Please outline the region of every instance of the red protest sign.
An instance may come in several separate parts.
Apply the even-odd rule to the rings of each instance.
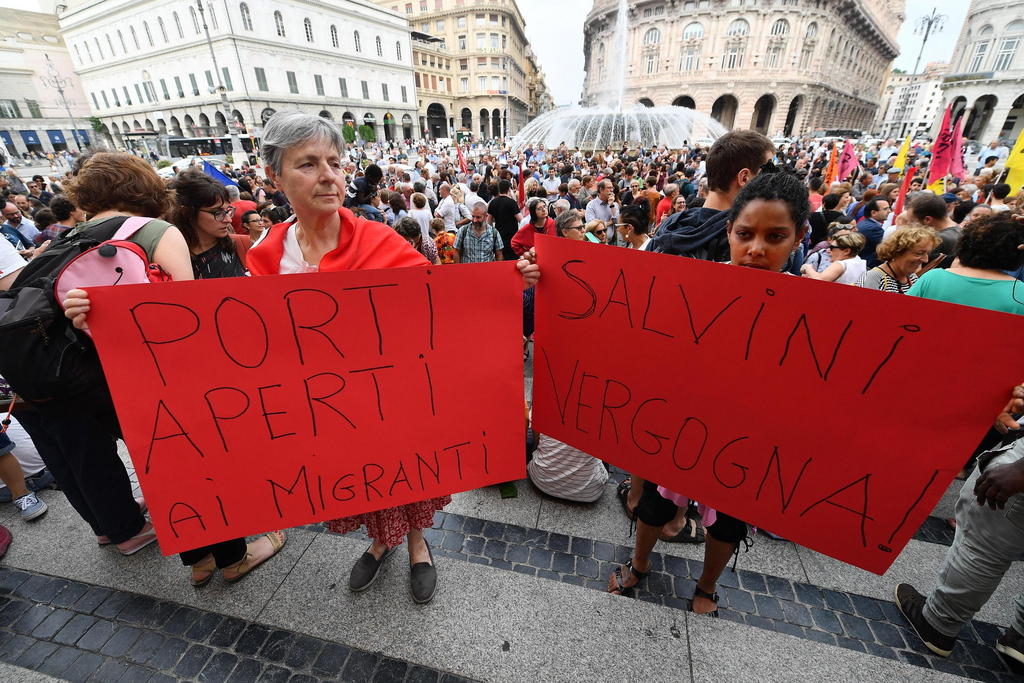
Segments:
[[[522,407],[521,280],[512,264],[484,264],[445,268],[430,267],[242,278],[91,289],[90,322],[123,431],[165,555],[231,538],[390,507],[524,477]]]
[[[536,341],[533,419],[535,429],[643,477],[810,548],[879,574],[884,572],[909,540],[989,427],[1024,370],[1018,352],[1024,337],[1024,320],[1016,316],[726,265],[539,236],[537,250],[543,274],[536,295]],[[945,374],[935,363],[937,353],[956,352],[956,368]]]

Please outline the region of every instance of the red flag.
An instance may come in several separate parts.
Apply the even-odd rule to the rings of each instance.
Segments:
[[[520,169],[518,189],[518,201],[520,208],[525,207],[525,170],[521,164]]]
[[[950,170],[953,147],[953,136],[950,123],[952,104],[949,104],[945,110],[939,132],[932,147],[932,154],[929,169],[927,186],[941,180]]]
[[[961,116],[955,123],[952,136],[952,158],[949,172],[955,177],[961,179],[966,178],[966,170],[963,163],[963,138],[962,127],[963,117]]]
[[[461,144],[456,146],[460,166],[461,170],[464,174],[468,172],[468,168],[461,148]]]
[[[837,150],[834,143],[830,153],[830,158],[823,177],[826,186],[832,185],[830,184],[835,181],[835,177],[838,170],[837,163]]]
[[[838,168],[838,179],[844,182],[849,176],[858,166],[858,162],[854,148],[854,144],[851,140],[847,139],[844,145],[842,153],[839,157]]]
[[[910,185],[916,175],[912,167],[908,167],[905,171],[905,175],[901,187],[897,200],[893,209],[893,213],[897,216],[902,212],[906,196],[909,190]]]

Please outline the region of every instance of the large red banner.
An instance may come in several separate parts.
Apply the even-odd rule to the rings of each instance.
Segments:
[[[521,280],[513,264],[483,264],[230,279],[90,289],[93,304],[89,320],[133,461],[165,554],[255,533],[376,510],[524,477],[521,333]]]
[[[987,430],[1024,373],[1019,351],[1024,341],[1024,320],[1018,316],[716,263],[538,236],[537,250],[543,275],[537,289],[534,428],[663,486],[808,547],[870,571],[884,573],[931,510]]]

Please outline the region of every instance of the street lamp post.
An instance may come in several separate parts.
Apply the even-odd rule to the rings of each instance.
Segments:
[[[510,105],[510,91],[512,79],[511,74],[511,59],[506,56],[504,60],[505,70],[505,106],[504,129],[504,138],[508,140],[511,114]]]
[[[245,158],[245,152],[241,145],[236,126],[232,114],[233,110],[228,98],[226,89],[223,83],[220,69],[217,61],[208,26],[206,21],[204,8],[201,0],[196,0],[196,5],[201,17],[202,24],[218,84],[217,89],[220,96],[221,104],[231,141],[232,155],[236,163]]]
[[[937,13],[937,9],[933,8],[932,14],[921,17],[916,23],[914,33],[919,35],[923,33],[923,38],[920,50],[914,68],[913,74],[917,74],[924,48],[932,32],[940,32],[944,27],[944,23],[948,16]]]
[[[76,121],[71,111],[69,103],[65,95],[65,88],[70,82],[70,80],[62,77],[56,67],[49,55],[44,54],[47,64],[48,77],[41,77],[42,83],[46,86],[56,90],[60,101],[63,105],[72,125],[72,134],[78,148],[79,152],[83,151],[83,147],[80,140]]]

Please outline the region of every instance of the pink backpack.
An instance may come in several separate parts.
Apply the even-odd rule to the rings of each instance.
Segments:
[[[129,217],[110,239],[85,251],[66,264],[59,272],[54,280],[54,292],[61,307],[67,294],[71,289],[105,286],[170,281],[171,277],[158,265],[151,263],[142,247],[128,240],[152,219],[147,217]]]

